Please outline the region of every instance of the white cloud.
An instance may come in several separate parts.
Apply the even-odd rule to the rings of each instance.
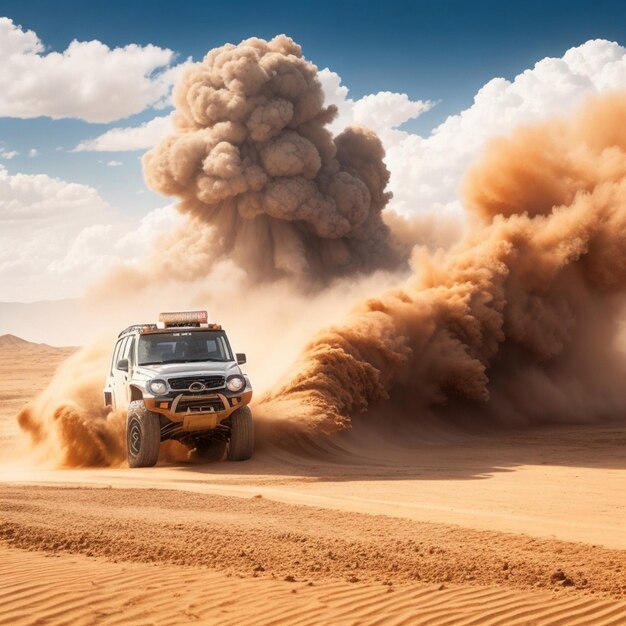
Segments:
[[[73,282],[80,278],[78,286],[82,288],[86,287],[107,270],[122,263],[129,264],[137,262],[148,252],[155,237],[178,224],[182,218],[172,204],[149,212],[140,220],[130,223],[122,221],[95,224],[82,228],[72,237],[64,254],[51,261],[49,270],[60,277],[72,277]],[[89,277],[83,276],[85,268],[89,268]]]
[[[170,50],[151,45],[142,46],[134,44],[112,49],[97,40],[82,42],[73,40],[64,52],[46,52],[43,43],[33,31],[24,30],[8,18],[0,18],[0,57],[3,61],[0,76],[0,116],[27,118],[43,116],[55,119],[66,118],[78,118],[91,122],[109,122],[138,113],[149,107],[159,107],[169,102],[171,88],[185,64],[173,65],[175,54]]]
[[[606,40],[592,40],[569,50],[560,58],[545,58],[510,81],[503,78],[494,78],[479,90],[471,107],[447,119],[426,137],[393,129],[417,110],[417,105],[401,99],[398,94],[368,96],[355,102],[348,99],[346,89],[325,69],[323,83],[329,100],[338,104],[341,115],[334,125],[339,129],[358,119],[371,118],[384,143],[387,153],[386,161],[392,174],[390,184],[394,196],[390,206],[403,214],[434,211],[444,218],[463,220],[463,211],[459,201],[458,189],[464,173],[473,160],[478,158],[490,138],[510,133],[517,125],[543,119],[556,114],[566,113],[591,94],[626,88],[626,48]],[[386,119],[377,106],[385,98],[389,105]]]
[[[158,209],[139,219],[128,219],[114,211],[92,187],[68,182],[45,175],[10,174],[0,165],[0,291],[3,300],[53,299],[79,295],[84,288],[109,268],[122,261],[131,262],[143,256],[149,248],[151,239],[160,231],[168,229],[180,218],[173,207]]]
[[[361,125],[366,126],[375,131],[383,140],[390,140],[398,134],[397,128],[406,122],[419,116],[433,107],[436,103],[426,100],[411,101],[406,94],[396,93],[385,91],[365,96],[357,101],[348,98],[349,90],[341,84],[340,76],[328,69],[324,69],[319,72],[319,77],[325,93],[327,104],[334,104],[338,109],[339,116],[331,125],[331,129],[335,134],[341,131],[348,125]]]
[[[120,161],[115,160],[111,160],[107,162],[107,166],[112,167],[117,167],[122,165],[122,162]]]
[[[39,153],[37,149],[33,148],[29,150],[28,156],[31,158],[33,158],[39,156]]]
[[[156,117],[136,127],[114,128],[93,139],[85,140],[78,144],[73,151],[126,151],[143,150],[153,147],[167,133],[171,130],[171,115]]]
[[[11,151],[4,151],[0,153],[0,157],[6,160],[10,160],[19,155],[19,152],[14,150],[9,150]]]
[[[181,215],[176,209],[174,203],[166,206],[153,210],[147,214],[141,219],[137,228],[128,231],[120,236],[116,243],[116,249],[120,256],[127,261],[135,261],[142,257],[149,249],[154,238],[163,233],[170,230],[182,222],[184,218]]]

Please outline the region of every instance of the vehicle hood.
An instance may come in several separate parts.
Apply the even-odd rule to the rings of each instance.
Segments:
[[[166,377],[197,375],[222,375],[227,376],[233,374],[242,374],[241,370],[235,361],[223,362],[209,361],[205,362],[181,363],[159,364],[143,366],[138,366],[135,373],[146,378]]]

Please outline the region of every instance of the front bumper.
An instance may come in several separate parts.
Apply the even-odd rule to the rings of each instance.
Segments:
[[[252,388],[239,393],[231,393],[224,390],[217,392],[199,394],[186,392],[155,397],[144,397],[144,403],[148,410],[162,415],[177,425],[176,431],[195,431],[212,430],[221,422],[225,420],[237,409],[250,403],[252,396]]]

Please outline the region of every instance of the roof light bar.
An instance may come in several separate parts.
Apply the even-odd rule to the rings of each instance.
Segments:
[[[167,326],[171,324],[183,324],[187,323],[202,324],[206,324],[208,321],[208,316],[207,311],[184,311],[182,312],[164,312],[159,314],[159,321]]]

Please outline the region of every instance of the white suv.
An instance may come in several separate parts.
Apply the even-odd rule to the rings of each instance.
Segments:
[[[127,409],[127,442],[129,467],[143,467],[156,465],[161,441],[175,439],[188,447],[193,458],[206,461],[219,460],[226,454],[230,461],[248,460],[252,455],[254,440],[252,415],[249,406],[252,396],[251,382],[239,366],[246,363],[245,354],[233,354],[226,334],[218,324],[207,324],[207,313],[203,311],[161,313],[158,324],[134,325],[121,332],[115,346],[104,392],[104,403],[116,409]]]

